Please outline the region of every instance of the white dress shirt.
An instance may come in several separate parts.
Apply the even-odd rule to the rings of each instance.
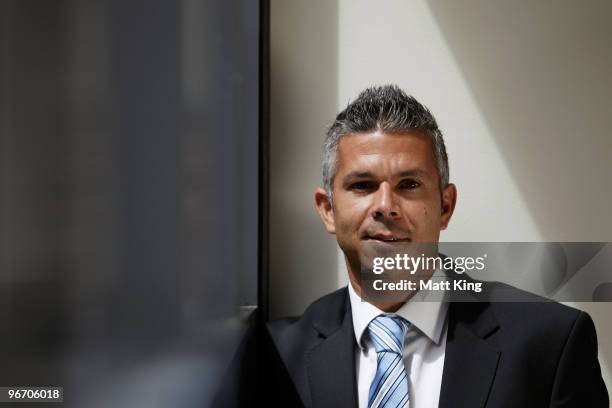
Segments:
[[[406,334],[403,353],[403,361],[409,377],[409,386],[410,408],[438,408],[445,353],[448,303],[437,301],[417,301],[418,294],[394,313],[412,323]],[[377,354],[367,332],[367,327],[373,319],[384,312],[369,303],[362,300],[349,282],[349,290],[352,313],[353,325],[358,347],[355,357],[359,407],[367,408],[370,385],[376,373],[377,363]]]

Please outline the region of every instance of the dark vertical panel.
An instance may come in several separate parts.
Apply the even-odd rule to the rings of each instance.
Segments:
[[[2,57],[1,61],[2,115],[1,134],[2,158],[1,193],[0,199],[2,240],[0,282],[0,308],[6,314],[0,334],[0,358],[4,363],[0,375],[0,384],[47,383],[61,374],[58,356],[65,352],[67,345],[68,320],[66,283],[63,273],[69,263],[63,242],[66,232],[67,214],[65,204],[69,187],[66,178],[71,149],[65,134],[63,103],[65,83],[62,73],[65,67],[60,14],[61,1],[38,2],[34,1],[7,1],[2,3]]]
[[[109,19],[112,23],[110,44],[111,118],[115,130],[112,135],[117,158],[120,256],[123,270],[116,303],[117,329],[123,332],[138,334],[138,341],[143,341],[152,332],[156,337],[176,334],[178,326],[177,318],[180,293],[178,283],[179,156],[180,134],[179,120],[180,110],[180,70],[179,6],[177,2],[135,0],[109,2]]]
[[[185,160],[186,201],[195,211],[186,214],[193,222],[186,221],[186,230],[198,248],[188,248],[188,259],[191,265],[206,265],[212,274],[204,293],[229,307],[233,305],[256,304],[257,253],[258,177],[259,83],[252,78],[258,78],[259,7],[257,2],[239,0],[220,2],[202,2],[189,0],[184,2],[186,8],[184,24],[185,41],[188,45],[184,50],[183,59],[186,63],[183,87],[186,93],[183,150],[187,158],[196,155],[206,160]],[[234,300],[219,296],[220,293],[236,293]],[[200,35],[204,41],[193,41]]]
[[[0,3],[0,315],[6,321],[0,334],[1,384],[64,385],[67,406],[204,406],[231,357],[242,330],[241,306],[256,306],[258,293],[260,186],[260,117],[260,24],[259,3],[245,0],[120,1],[52,0],[7,0]]]
[[[240,322],[233,317],[241,306],[256,306],[257,300],[259,181],[258,161],[259,145],[259,3],[247,0],[215,1],[183,0],[183,24],[182,81],[184,112],[182,151],[182,212],[184,317],[208,327],[208,338],[202,339],[215,354],[213,371],[224,372],[241,332]],[[216,384],[220,380],[219,376],[212,381]]]

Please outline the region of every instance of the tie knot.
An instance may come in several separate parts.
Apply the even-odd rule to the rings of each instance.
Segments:
[[[395,315],[380,315],[373,319],[368,326],[368,331],[377,353],[384,352],[384,351],[402,354],[404,340],[409,324],[405,319]]]

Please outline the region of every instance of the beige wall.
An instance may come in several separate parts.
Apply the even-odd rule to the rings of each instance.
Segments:
[[[337,4],[333,1],[321,0],[311,1],[271,0],[271,89],[270,194],[270,237],[271,241],[270,264],[270,317],[298,314],[313,300],[337,287],[337,268],[335,240],[325,233],[315,212],[313,194],[321,179],[320,166],[325,129],[337,106],[337,31],[338,25]]]
[[[372,84],[397,83],[431,109],[445,134],[450,160],[451,180],[458,185],[459,199],[454,219],[441,239],[449,241],[612,241],[612,219],[606,210],[612,199],[610,186],[612,141],[607,126],[612,110],[608,97],[612,94],[612,56],[608,44],[612,34],[612,4],[608,1],[506,1],[493,4],[485,0],[446,1],[402,0],[375,2],[364,0],[344,0],[320,2],[272,0],[272,158],[273,224],[300,226],[299,237],[287,235],[288,229],[272,225],[272,257],[280,253],[271,270],[273,316],[300,312],[311,300],[347,282],[340,257],[328,254],[333,242],[326,238],[312,207],[311,191],[320,178],[319,160],[324,128],[338,111],[363,88]],[[582,303],[575,305],[588,311],[595,320],[600,342],[600,358],[609,389],[612,382],[612,326],[606,317],[612,312],[611,303]]]

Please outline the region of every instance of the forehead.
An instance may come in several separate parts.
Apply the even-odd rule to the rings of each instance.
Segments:
[[[337,174],[367,167],[362,170],[374,170],[380,168],[408,166],[414,168],[418,167],[424,170],[435,168],[435,162],[433,154],[433,147],[430,139],[418,131],[395,134],[391,134],[378,131],[369,133],[350,134],[341,139],[338,146],[338,163]]]

